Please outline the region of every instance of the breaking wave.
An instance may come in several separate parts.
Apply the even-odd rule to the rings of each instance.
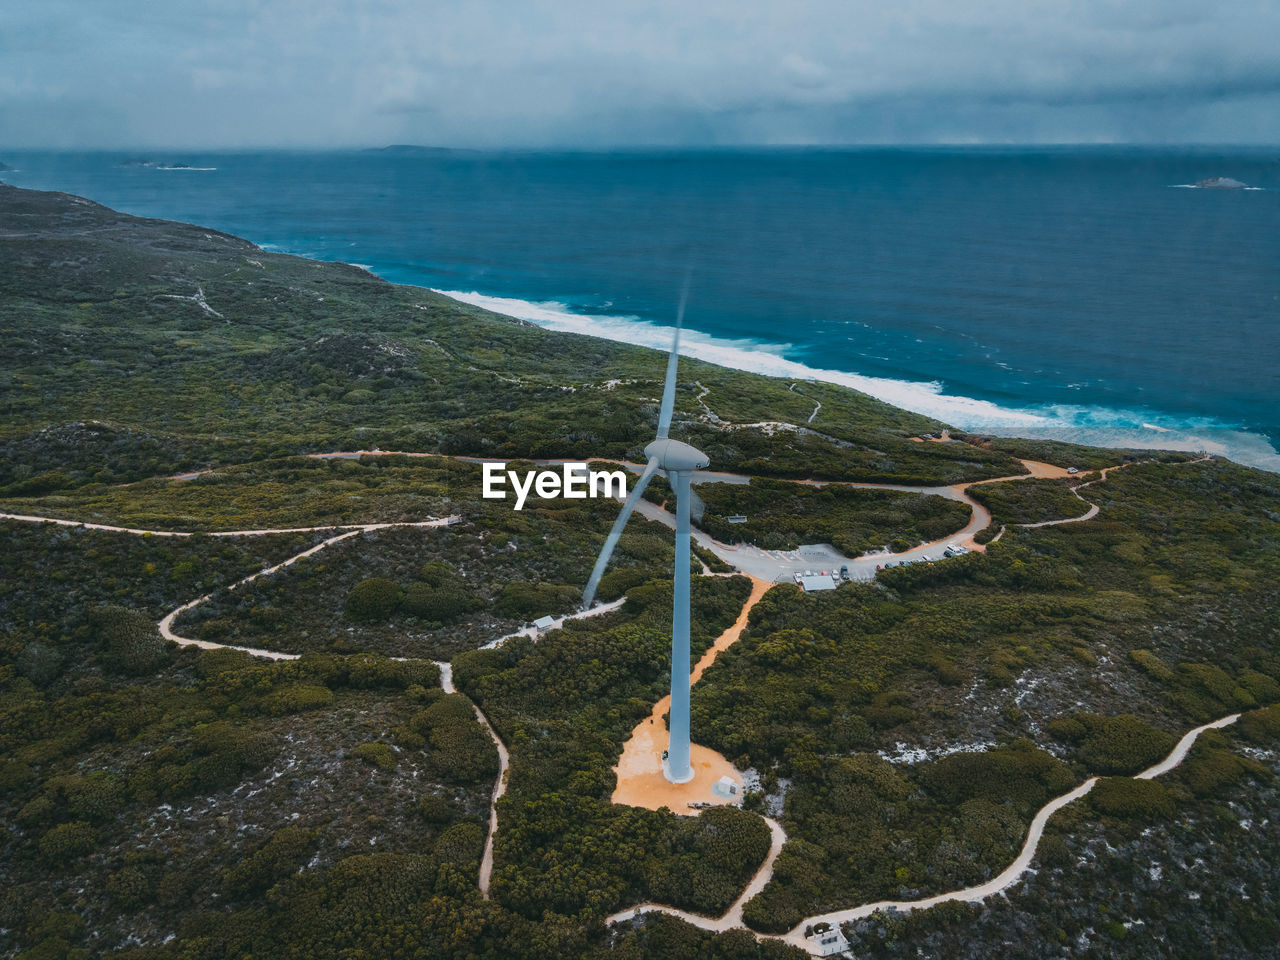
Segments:
[[[1280,472],[1280,456],[1264,436],[1244,431],[1211,418],[1164,417],[1149,411],[1135,411],[1083,405],[1048,404],[1009,408],[986,400],[944,393],[942,383],[898,380],[808,366],[784,356],[791,345],[715,337],[686,328],[681,335],[681,354],[735,369],[774,377],[825,382],[849,387],[901,408],[926,415],[968,431],[997,435],[1049,439],[1103,447],[1203,451],[1274,472]],[[537,302],[485,295],[474,291],[435,290],[452,299],[554,330],[665,350],[669,349],[674,328],[644,321],[635,316],[579,314],[557,301]]]

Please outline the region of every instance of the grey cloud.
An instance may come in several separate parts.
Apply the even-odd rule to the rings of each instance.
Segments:
[[[1106,139],[1269,141],[1280,136],[1280,74],[1272,47],[1280,29],[1280,7],[1256,0],[1214,6],[1186,0],[1076,0],[989,0],[981,5],[942,0],[903,0],[897,4],[820,0],[783,4],[753,0],[622,0],[609,4],[579,0],[479,0],[466,4],[393,0],[195,0],[162,4],[138,0],[45,0],[0,11],[0,146],[341,146],[398,141],[486,146],[979,141]]]

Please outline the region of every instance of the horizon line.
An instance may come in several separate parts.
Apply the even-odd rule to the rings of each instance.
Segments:
[[[491,154],[500,153],[702,153],[766,151],[975,150],[1151,149],[1211,149],[1280,150],[1280,141],[1087,141],[972,141],[896,142],[892,141],[857,143],[831,142],[799,143],[684,144],[538,145],[474,146],[405,143],[309,145],[257,144],[202,146],[174,144],[159,145],[95,146],[35,145],[0,147],[0,159],[7,153],[99,153],[122,154],[162,151],[215,154],[254,152],[304,153],[329,153],[352,152],[395,154],[399,152]]]

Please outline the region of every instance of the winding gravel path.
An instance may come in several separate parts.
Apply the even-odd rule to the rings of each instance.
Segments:
[[[452,525],[458,519],[454,516],[429,521],[360,525],[354,526],[274,565],[263,569],[225,587],[196,598],[170,612],[158,624],[158,630],[163,637],[181,646],[193,646],[203,649],[232,649],[275,660],[297,659],[299,655],[248,647],[215,643],[181,636],[173,631],[174,621],[184,613],[208,601],[221,590],[232,591],[261,577],[267,576],[321,551],[330,546],[368,531],[396,527],[436,527]],[[230,536],[258,536],[276,533],[309,532],[344,528],[320,527],[301,530],[240,531],[221,535]],[[146,535],[154,532],[108,527],[114,531]],[[172,536],[191,535],[167,532],[159,535]],[[8,514],[0,517],[13,519]],[[56,521],[76,526],[64,521]]]
[[[184,538],[204,536],[215,537],[244,537],[333,531],[337,530],[350,531],[351,534],[397,527],[431,527],[451,524],[460,520],[457,516],[418,522],[392,522],[361,524],[336,524],[288,528],[220,531],[179,531],[133,528],[88,522],[38,516],[6,513],[0,513],[0,519],[38,523],[44,523],[102,531],[145,536]]]
[[[822,922],[837,925],[890,908],[903,912],[928,908],[947,901],[979,901],[1008,889],[1029,869],[1048,820],[1056,811],[1087,794],[1097,782],[1096,776],[1049,802],[1034,816],[1019,856],[995,878],[980,885],[915,901],[881,901],[807,918],[781,937],[788,943],[812,951],[814,946],[805,935],[805,929]],[[0,519],[57,525],[137,535],[182,538],[196,536],[241,537],[291,533],[338,532],[310,548],[221,589],[233,590],[361,533],[390,528],[447,526],[461,519],[455,516],[425,521],[334,525],[273,529],[199,532],[152,530],[1,512]],[[779,822],[765,816],[771,835],[770,851],[742,893],[722,916],[712,918],[649,902],[612,914],[605,922],[618,923],[647,912],[663,912],[715,933],[744,927],[742,915],[745,904],[771,881],[774,864],[787,839]],[[991,523],[990,513],[967,493],[968,488],[977,484],[1067,475],[1064,469],[1024,460],[1028,474],[942,487],[911,487],[888,484],[853,483],[848,486],[937,494],[966,502],[971,508],[971,519],[964,529],[940,541],[895,556],[905,560],[948,542],[965,542],[980,550],[971,538]],[[489,827],[479,872],[479,889],[487,900],[493,866],[494,839],[498,828],[497,802],[505,792],[510,764],[508,751],[483,712],[473,703],[475,715],[495,744],[499,758],[499,770],[492,794]],[[157,625],[162,636],[179,645],[210,649],[232,649],[272,660],[296,660],[300,655],[181,637],[172,628],[178,616],[210,600],[216,591],[194,599],[167,614]],[[1240,714],[1233,714],[1187,732],[1163,761],[1136,775],[1136,779],[1153,779],[1180,765],[1201,732],[1234,724]],[[743,568],[743,552],[722,544],[695,530],[694,538],[736,567]],[[1096,516],[1100,508],[1090,503],[1090,510],[1081,516],[1019,525],[1029,528],[1084,521]],[[431,456],[378,451],[354,451],[311,455],[318,459],[384,455]],[[620,601],[563,617],[553,625],[560,627],[567,619],[604,614],[622,605]],[[439,661],[442,690],[456,693],[450,663]],[[671,514],[641,500],[641,512],[666,524]],[[1071,489],[1084,502],[1078,491],[1102,480],[1125,464],[1100,470],[1098,477]],[[491,647],[515,636],[538,634],[528,628],[497,640]],[[876,557],[854,558],[860,569]],[[734,475],[715,475],[731,482],[747,482]],[[1204,457],[1184,463],[1198,463],[1212,458]]]
[[[823,922],[834,926],[864,918],[884,909],[905,912],[930,908],[946,902],[978,902],[1009,889],[1029,870],[1048,821],[1060,809],[1088,794],[1099,780],[1091,777],[1070,791],[1049,801],[1034,816],[1019,856],[998,875],[982,884],[913,901],[879,901],[805,918],[791,930],[779,937],[789,944],[817,954],[816,947],[805,934],[806,929]],[[707,931],[718,932],[745,927],[742,921],[742,910],[748,900],[764,888],[772,877],[773,864],[786,838],[776,821],[766,818],[774,837],[769,855],[742,895],[723,916],[712,918],[662,905],[646,903],[620,911],[606,918],[606,924],[625,922],[643,913],[659,912],[674,916]],[[1162,761],[1135,775],[1135,779],[1152,779],[1168,772],[1183,762],[1198,737],[1209,729],[1219,729],[1235,723],[1240,717],[1237,713],[1195,728],[1187,732]],[[769,935],[752,932],[759,939],[770,939]]]
[[[493,855],[495,838],[498,828],[497,803],[506,791],[509,766],[509,755],[505,745],[479,707],[473,701],[472,706],[477,719],[493,741],[499,757],[499,768],[491,798],[489,826],[479,871],[478,885],[484,899],[490,899],[490,883],[493,867]],[[441,676],[441,686],[445,693],[457,693],[453,682],[451,662],[435,661]]]

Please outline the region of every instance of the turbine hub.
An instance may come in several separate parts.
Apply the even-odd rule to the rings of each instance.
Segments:
[[[650,460],[656,460],[660,469],[670,472],[689,472],[705,468],[709,463],[709,459],[705,454],[688,444],[672,439],[656,439],[646,446],[645,453]]]

